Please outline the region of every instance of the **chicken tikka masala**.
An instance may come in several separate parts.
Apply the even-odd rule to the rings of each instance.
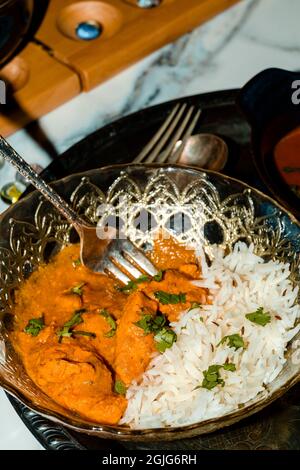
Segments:
[[[103,424],[117,424],[127,407],[126,390],[133,380],[139,381],[154,354],[162,353],[176,341],[176,335],[170,326],[184,310],[209,302],[207,289],[193,285],[192,280],[199,279],[201,274],[193,251],[188,249],[169,238],[159,238],[149,254],[150,259],[159,271],[153,278],[144,275],[123,287],[105,275],[93,273],[80,264],[79,245],[71,245],[64,248],[47,264],[40,266],[20,288],[16,293],[14,313],[15,320],[12,335],[13,344],[20,355],[29,376],[47,395],[64,407],[91,421]]]

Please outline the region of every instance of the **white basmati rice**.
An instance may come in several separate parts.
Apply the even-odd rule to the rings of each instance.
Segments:
[[[127,391],[128,406],[125,414],[120,423],[128,425],[133,428],[145,428],[186,425],[222,415],[236,409],[239,405],[253,398],[280,373],[285,362],[284,354],[287,344],[300,329],[300,325],[294,328],[296,320],[300,315],[300,306],[294,303],[297,297],[298,289],[293,287],[288,278],[290,273],[289,265],[275,261],[266,262],[253,253],[253,246],[248,247],[243,243],[237,243],[232,253],[225,256],[221,249],[215,248],[214,260],[209,268],[202,258],[203,280],[193,283],[210,289],[212,304],[184,312],[178,322],[171,325],[177,334],[177,342],[163,354],[157,355],[153,358],[140,383],[133,383]],[[227,360],[236,366],[235,372],[221,370],[221,375],[225,382],[225,387],[217,386],[211,390],[197,387],[202,383],[204,371],[212,364],[224,364]],[[272,316],[272,322],[263,327],[246,319],[245,314],[255,311],[261,306]],[[236,333],[241,334],[248,348],[235,350],[226,344],[217,346],[223,337]]]

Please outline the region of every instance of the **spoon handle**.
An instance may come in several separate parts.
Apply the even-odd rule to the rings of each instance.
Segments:
[[[60,195],[39,176],[33,169],[10,145],[1,135],[0,137],[0,154],[3,158],[14,166],[22,176],[23,176],[54,206],[76,229],[80,229],[80,226],[86,225],[79,215],[62,199]]]

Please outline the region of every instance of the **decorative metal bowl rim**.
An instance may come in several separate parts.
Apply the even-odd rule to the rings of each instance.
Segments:
[[[288,215],[292,222],[300,228],[300,222],[292,212],[276,200],[262,191],[237,178],[224,174],[214,170],[202,169],[196,166],[190,165],[189,166],[177,164],[169,164],[165,163],[159,164],[154,163],[148,164],[123,164],[118,164],[108,165],[81,172],[76,172],[59,179],[52,181],[48,184],[53,185],[66,182],[75,177],[87,177],[97,172],[113,170],[118,170],[123,171],[130,167],[136,169],[140,168],[159,169],[170,169],[193,170],[204,176],[207,174],[210,175],[214,175],[222,179],[237,183],[259,196],[269,201],[281,211]],[[18,202],[8,208],[0,214],[0,221],[7,215],[16,204],[22,204],[32,197],[33,193],[37,193],[37,190],[33,189],[30,193],[21,198]]]

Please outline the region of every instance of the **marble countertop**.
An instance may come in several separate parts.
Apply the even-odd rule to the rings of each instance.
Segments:
[[[159,50],[102,85],[88,93],[83,94],[40,119],[39,124],[47,139],[47,143],[33,137],[35,129],[18,131],[7,140],[31,163],[38,163],[44,167],[50,162],[54,154],[59,154],[89,134],[121,116],[129,114],[139,109],[182,96],[223,89],[240,87],[259,71],[269,67],[278,67],[294,70],[299,69],[300,35],[299,21],[300,15],[300,0],[244,0],[238,4],[209,22],[171,44]],[[0,390],[0,449],[41,449],[40,445],[25,427],[12,408],[4,394]],[[15,171],[6,163],[0,171],[0,186],[15,179]],[[0,201],[0,213],[8,206]]]

